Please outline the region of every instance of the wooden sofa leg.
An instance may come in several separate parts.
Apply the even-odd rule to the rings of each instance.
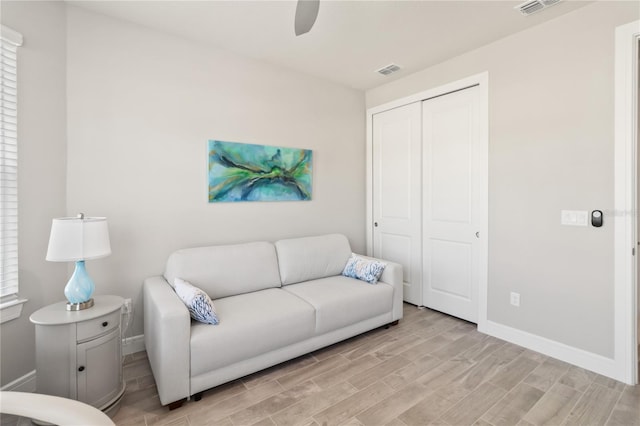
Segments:
[[[389,329],[391,326],[395,326],[398,325],[399,321],[400,320],[395,320],[395,321],[390,323],[385,326],[385,329]]]
[[[202,399],[203,393],[204,392],[201,392],[197,393],[193,395],[194,401],[200,401]]]
[[[181,407],[186,400],[186,399],[187,398],[176,401],[173,402],[168,405],[170,411]]]

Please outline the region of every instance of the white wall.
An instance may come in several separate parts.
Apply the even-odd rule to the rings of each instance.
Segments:
[[[613,151],[614,31],[616,26],[638,19],[640,7],[636,2],[601,2],[578,10],[366,93],[367,107],[372,107],[484,71],[489,71],[489,245],[488,320],[612,359],[614,328],[613,301]],[[602,209],[605,213],[603,228],[560,226],[561,209],[578,210]],[[521,306],[517,309],[509,304],[510,291],[521,293]]]
[[[17,2],[1,0],[1,23],[23,34],[24,40],[18,54],[18,98],[19,108],[18,127],[19,149],[19,274],[20,296],[29,300],[24,306],[21,318],[0,325],[1,357],[0,385],[4,386],[32,371],[35,367],[35,328],[29,321],[30,314],[43,306],[63,299],[63,289],[67,279],[67,273],[65,264],[46,262],[45,257],[52,218],[65,214],[66,150],[66,73],[65,69],[66,53],[65,8],[62,3],[42,2]]]
[[[193,246],[263,240],[335,232],[346,233],[355,251],[364,251],[365,150],[364,101],[363,93],[188,41],[70,6],[67,19],[68,29],[68,156],[67,205],[69,215],[77,212],[108,217],[113,255],[86,264],[97,286],[96,294],[115,294],[133,298],[137,312],[130,336],[143,333],[141,289],[143,278],[162,273],[168,255],[176,249]],[[207,143],[209,139],[313,149],[313,200],[305,202],[235,203],[207,203]]]

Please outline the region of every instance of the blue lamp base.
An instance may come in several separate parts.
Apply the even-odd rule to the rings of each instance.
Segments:
[[[69,311],[76,311],[86,309],[91,307],[95,304],[91,297],[94,291],[95,287],[94,283],[87,273],[84,261],[81,260],[76,262],[75,270],[64,289],[64,293],[68,301],[66,308]]]

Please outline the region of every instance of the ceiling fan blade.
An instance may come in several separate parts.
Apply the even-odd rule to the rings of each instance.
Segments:
[[[295,33],[297,37],[310,31],[314,24],[318,14],[320,0],[298,0],[296,9],[295,20]]]

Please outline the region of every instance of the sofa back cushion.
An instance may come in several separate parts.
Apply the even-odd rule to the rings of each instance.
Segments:
[[[172,253],[168,259],[164,276],[173,287],[175,278],[180,278],[187,281],[206,292],[212,299],[216,299],[281,286],[276,253],[274,245],[267,242],[254,242],[245,244],[213,246],[184,249]]]
[[[351,249],[347,238],[339,233],[320,236],[280,240],[275,243],[277,252],[280,275],[283,285],[293,284],[305,281],[333,276],[341,274],[351,254]]]

